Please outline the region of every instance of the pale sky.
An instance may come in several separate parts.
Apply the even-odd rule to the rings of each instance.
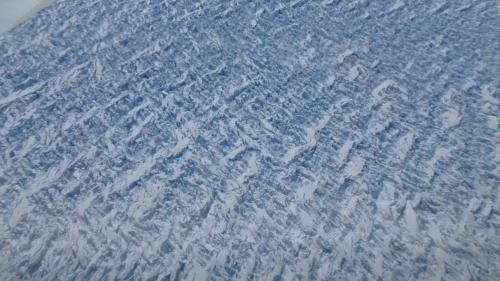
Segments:
[[[9,30],[16,25],[21,22],[29,16],[51,2],[51,0],[0,0],[0,34],[1,34]]]

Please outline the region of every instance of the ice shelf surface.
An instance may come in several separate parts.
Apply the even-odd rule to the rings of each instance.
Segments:
[[[499,36],[500,16],[498,0],[392,1],[239,1],[217,0],[195,1],[115,1],[59,0],[0,37],[0,280],[500,280],[500,227]]]

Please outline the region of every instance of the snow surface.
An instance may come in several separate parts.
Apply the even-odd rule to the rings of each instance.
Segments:
[[[498,0],[289,1],[169,0],[110,1],[58,0],[0,36],[0,280],[500,280],[500,190],[499,72],[500,13]],[[21,18],[38,2],[15,2],[23,4],[9,16]]]

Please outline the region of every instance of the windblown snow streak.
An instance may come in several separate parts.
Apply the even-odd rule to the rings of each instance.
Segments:
[[[500,9],[497,0],[389,1],[239,1],[217,0],[195,1],[115,1],[59,0],[0,38],[0,280],[496,280],[500,279],[500,193],[499,69]]]

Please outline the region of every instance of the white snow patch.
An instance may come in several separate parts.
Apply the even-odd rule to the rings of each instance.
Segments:
[[[113,128],[109,128],[106,132],[104,137],[105,143],[109,152],[113,153],[115,150],[115,146],[112,140],[113,134],[114,134],[114,130]]]
[[[400,160],[404,160],[405,159],[408,152],[413,144],[414,140],[414,134],[411,132],[399,139],[395,147],[395,153]]]
[[[443,269],[444,266],[446,262],[450,260],[449,256],[443,249],[439,248],[435,248],[435,254],[434,254],[438,263],[439,263],[441,269]]]
[[[483,209],[481,213],[482,216],[485,217],[489,217],[493,209],[492,205],[491,203],[487,203]]]
[[[360,75],[360,71],[361,67],[360,65],[355,65],[350,69],[348,79],[349,81],[353,81]]]
[[[347,197],[343,204],[344,205],[340,210],[339,212],[344,216],[349,216],[351,213],[355,208],[358,202],[358,198],[353,196],[349,197]]]
[[[453,109],[451,109],[443,114],[442,113],[443,124],[445,127],[446,128],[450,128],[456,126],[460,123],[461,119],[460,114],[457,110]]]
[[[472,198],[469,203],[468,210],[472,212],[475,212],[480,208],[481,204],[481,200],[480,200],[476,198]]]
[[[404,214],[405,222],[408,229],[414,236],[418,233],[419,229],[418,221],[418,217],[414,210],[409,201],[407,201]]]
[[[340,165],[344,163],[347,158],[348,155],[353,146],[354,142],[350,139],[343,144],[338,153],[337,164]]]
[[[274,132],[275,132],[275,128],[266,120],[264,119],[262,119],[260,120],[264,128],[269,131]]]
[[[299,211],[299,215],[301,222],[301,224],[306,228],[311,228],[314,224],[313,219],[306,211],[302,210]]]
[[[426,171],[429,181],[434,176],[435,170],[435,166],[440,160],[449,156],[450,154],[450,150],[446,148],[440,147],[438,148],[437,148],[433,156],[426,164],[427,168],[426,167]]]
[[[399,0],[397,0],[394,4],[388,11],[390,13],[396,11],[400,9],[404,6],[405,6],[405,3],[403,1]]]
[[[497,143],[495,149],[495,155],[494,153],[495,158],[494,158],[495,160],[493,161],[497,162],[500,161],[500,143]],[[499,168],[500,168],[500,167],[496,167]]]
[[[316,181],[310,184],[306,184],[300,187],[297,191],[297,199],[300,201],[305,201],[313,199],[314,195],[314,191],[315,191],[318,185],[318,182]]]
[[[499,118],[495,116],[489,116],[487,122],[487,124],[490,129],[497,130],[499,122]]]
[[[70,113],[67,118],[64,122],[62,126],[62,130],[65,131],[71,127],[72,125],[76,123],[76,115],[74,113]]]
[[[355,177],[360,174],[361,171],[363,170],[365,162],[365,159],[360,156],[356,156],[353,160],[349,162],[348,166],[346,167],[345,172],[346,177]]]

